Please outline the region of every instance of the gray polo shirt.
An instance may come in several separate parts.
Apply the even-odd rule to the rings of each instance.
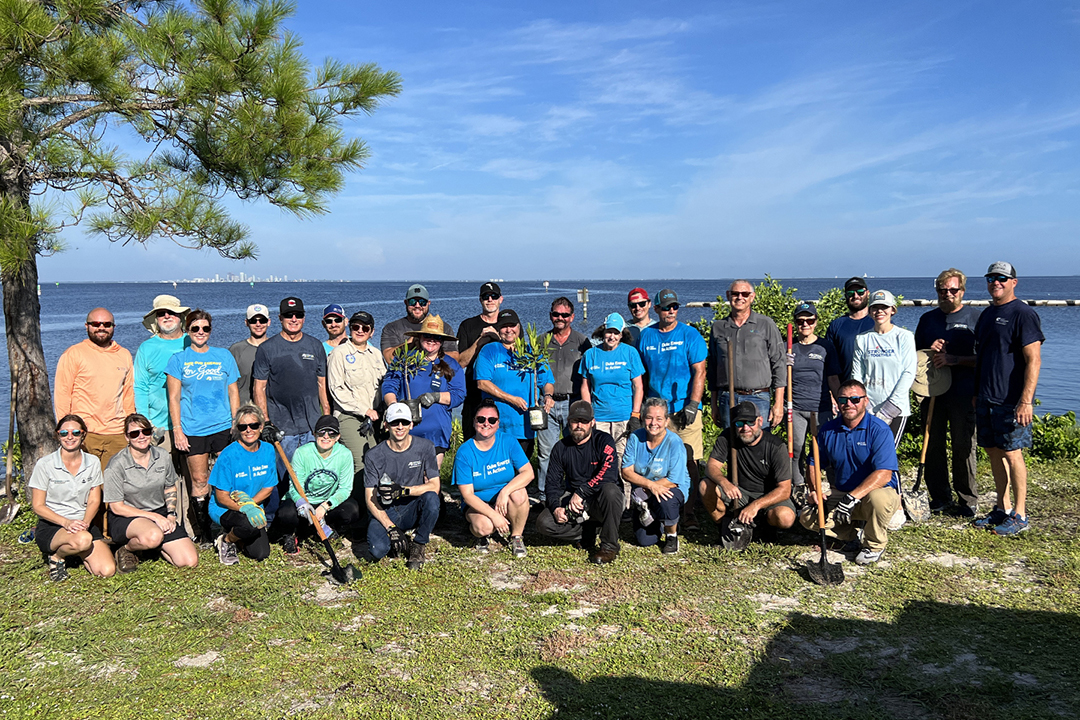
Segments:
[[[81,451],[82,460],[78,472],[73,476],[64,465],[61,456],[62,449],[58,450],[42,458],[35,464],[28,487],[46,492],[45,506],[60,516],[70,520],[82,520],[85,514],[89,495],[92,489],[103,484],[103,479],[99,458]]]
[[[712,325],[710,334],[707,377],[710,389],[721,391],[728,390],[728,361],[727,340],[733,338],[735,351],[735,390],[753,390],[774,389],[786,386],[785,354],[786,344],[773,319],[751,310],[749,317],[740,328],[730,316],[715,321]]]
[[[131,453],[130,447],[126,448],[112,458],[104,472],[104,499],[106,503],[122,502],[138,510],[147,511],[154,511],[165,506],[165,489],[176,486],[177,476],[173,467],[170,455],[154,446],[149,446],[150,460],[146,468],[135,461]]]
[[[578,373],[578,364],[585,351],[593,346],[581,332],[571,329],[566,342],[560,345],[555,338],[551,330],[545,334],[552,338],[549,347],[550,366],[555,379],[554,390],[555,395],[571,395],[576,396],[580,394],[580,377]]]

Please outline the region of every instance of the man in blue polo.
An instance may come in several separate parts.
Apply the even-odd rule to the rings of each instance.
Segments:
[[[898,464],[892,432],[886,423],[867,412],[868,403],[865,385],[858,381],[850,380],[839,385],[837,396],[839,416],[824,424],[818,432],[821,466],[828,469],[832,495],[825,502],[831,510],[826,519],[826,535],[849,543],[848,549],[853,551],[857,543],[855,521],[865,521],[863,540],[855,558],[856,564],[865,565],[877,562],[884,552],[887,542],[887,525],[900,506],[897,478]],[[817,496],[811,491],[810,501],[800,514],[800,523],[808,529],[818,531]]]

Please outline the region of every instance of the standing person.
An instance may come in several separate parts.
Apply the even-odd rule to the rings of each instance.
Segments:
[[[844,284],[844,295],[848,310],[847,314],[836,318],[830,323],[824,338],[827,344],[832,344],[830,355],[831,359],[827,379],[831,392],[835,397],[841,383],[851,379],[856,336],[872,329],[874,325],[873,319],[869,317],[869,293],[865,280],[859,277],[852,277]]]
[[[482,310],[480,314],[462,321],[458,329],[457,340],[459,351],[458,361],[465,369],[465,380],[466,394],[461,411],[463,435],[466,441],[476,432],[472,417],[480,403],[482,396],[475,379],[475,360],[480,350],[488,343],[499,341],[499,336],[495,326],[503,300],[501,288],[497,283],[487,282],[480,287],[479,296]]]
[[[708,375],[712,401],[712,413],[714,421],[722,429],[727,427],[729,411],[728,341],[734,344],[735,363],[736,404],[747,400],[755,404],[766,428],[781,421],[784,413],[784,393],[786,382],[784,341],[772,319],[751,309],[756,296],[753,285],[749,281],[740,279],[733,282],[727,292],[730,314],[714,321],[710,330]],[[775,393],[770,410],[770,390]]]
[[[523,531],[529,515],[529,501],[526,488],[532,481],[534,474],[531,464],[517,442],[507,434],[498,432],[499,414],[497,405],[490,399],[484,399],[474,415],[475,435],[459,447],[454,460],[453,481],[460,491],[466,519],[471,533],[478,538],[477,550],[483,554],[489,551],[489,537],[494,533],[509,537],[510,550],[515,557],[525,557],[527,552],[523,539]]]
[[[627,327],[631,337],[629,344],[634,347],[638,347],[642,330],[655,324],[650,315],[652,304],[648,292],[642,288],[634,288],[628,294],[627,303],[631,321]]]
[[[80,449],[97,457],[103,467],[118,452],[127,447],[124,432],[124,418],[135,411],[133,361],[130,352],[114,341],[114,317],[107,309],[98,307],[90,311],[86,321],[87,339],[68,348],[59,358],[54,381],[54,402],[56,417],[78,414],[87,425],[88,431]]]
[[[77,415],[69,414],[60,418],[55,428],[60,446],[55,452],[41,458],[35,465],[27,485],[30,490],[32,509],[38,517],[34,538],[45,559],[50,580],[57,582],[67,579],[66,561],[70,556],[82,559],[88,571],[96,577],[111,577],[116,571],[114,559],[100,529],[91,523],[100,508],[103,478],[98,458],[85,452],[82,447],[88,433],[86,423]]]
[[[261,304],[251,304],[246,311],[246,325],[248,329],[249,336],[231,345],[229,349],[237,365],[240,375],[237,386],[241,403],[254,403],[252,376],[252,371],[258,347],[262,345],[268,338],[268,331],[270,324],[268,307]]]
[[[967,277],[959,270],[951,268],[940,273],[934,283],[939,305],[920,317],[915,333],[915,350],[934,350],[932,361],[935,367],[951,367],[951,385],[945,393],[936,397],[927,443],[925,475],[931,512],[945,512],[961,517],[974,517],[977,509],[975,422],[975,330],[981,311],[963,304]],[[948,457],[947,436],[951,442],[952,487]],[[923,418],[927,415],[928,399],[923,402]]]
[[[212,542],[209,510],[210,490],[209,481],[211,456],[217,456],[229,443],[233,416],[240,404],[237,383],[240,373],[230,352],[222,348],[209,347],[212,324],[211,315],[199,308],[188,313],[186,321],[191,346],[172,356],[167,366],[169,405],[176,448],[185,455],[191,482],[191,502],[194,509],[195,542],[208,546]]]
[[[914,335],[910,330],[893,325],[892,318],[896,312],[896,299],[888,290],[877,290],[870,295],[870,314],[874,322],[874,329],[857,336],[852,365],[852,378],[863,383],[868,393],[869,411],[889,425],[897,447],[910,411],[910,389],[915,377],[917,362]]]
[[[377,562],[390,553],[407,556],[406,566],[417,571],[428,561],[426,548],[439,515],[441,482],[434,446],[429,440],[411,435],[412,413],[408,406],[399,402],[387,407],[385,422],[391,436],[370,451],[366,457],[365,498],[370,517],[367,536],[371,561]],[[411,543],[404,531],[415,529]]]
[[[322,342],[328,356],[337,346],[347,343],[348,337],[346,331],[346,317],[344,309],[341,305],[334,303],[326,306],[323,311],[322,323],[328,334],[328,339]]]
[[[572,327],[575,316],[574,304],[567,297],[559,297],[553,301],[550,309],[551,329],[546,334],[549,338],[548,355],[554,382],[553,392],[547,427],[537,432],[537,452],[539,464],[538,486],[541,496],[544,491],[546,473],[552,448],[568,427],[567,415],[571,401],[580,395],[579,363],[584,352],[592,347],[588,339]]]
[[[163,557],[175,567],[195,567],[198,563],[198,551],[184,528],[178,500],[181,481],[173,467],[169,453],[151,444],[154,428],[148,417],[136,413],[125,419],[128,447],[113,458],[104,473],[103,498],[108,507],[108,526],[113,545],[119,545],[115,554],[117,570],[123,574],[137,569],[138,559],[134,552],[160,549]]]
[[[136,412],[147,418],[164,439],[163,443],[166,451],[172,450],[171,426],[166,385],[166,366],[172,355],[184,349],[189,341],[184,332],[183,324],[190,307],[182,306],[176,297],[169,295],[159,295],[153,299],[153,308],[143,317],[143,325],[152,333],[151,337],[140,344],[134,358],[134,397]]]
[[[255,402],[269,422],[274,423],[285,435],[280,444],[290,460],[296,448],[314,439],[313,431],[318,418],[330,412],[326,383],[326,353],[322,343],[313,337],[303,333],[305,314],[302,299],[290,296],[280,302],[279,319],[282,325],[282,331],[258,347],[252,373]],[[283,486],[289,482],[284,464],[277,460],[278,474]]]
[[[991,264],[985,276],[992,304],[983,311],[976,325],[976,414],[977,442],[989,454],[997,496],[996,503],[991,513],[975,522],[976,526],[987,528],[1000,535],[1014,535],[1029,529],[1026,505],[1027,471],[1022,449],[1032,447],[1033,404],[1041,363],[1041,345],[1045,339],[1038,314],[1016,296],[1017,274],[1013,264],[1000,261]]]
[[[375,325],[373,316],[365,311],[358,311],[351,316],[349,322],[349,342],[337,347],[328,358],[328,387],[333,398],[340,425],[341,443],[351,452],[353,459],[353,497],[362,502],[362,483],[360,475],[364,468],[364,458],[368,450],[375,446],[375,428],[380,418],[376,408],[386,366],[382,356],[370,343]]]
[[[261,440],[261,432],[265,424],[265,416],[256,405],[244,404],[237,412],[232,425],[233,442],[220,454],[211,471],[210,484],[213,490],[210,501],[210,516],[222,527],[223,533],[217,540],[219,562],[224,565],[234,565],[240,563],[238,549],[253,560],[260,561],[269,557],[271,548],[267,528],[273,522],[280,502],[275,461],[275,449],[272,444]]]
[[[443,324],[439,316],[428,316],[417,331],[407,331],[411,347],[418,347],[423,353],[427,363],[408,383],[410,397],[419,401],[423,409],[420,423],[412,428],[411,434],[430,440],[435,446],[437,463],[441,466],[444,455],[449,448],[451,435],[451,410],[461,404],[465,395],[464,371],[458,362],[444,353],[443,345],[448,338],[442,331]],[[406,399],[405,380],[400,372],[388,372],[382,383],[383,399],[387,406]]]
[[[819,426],[832,410],[832,397],[827,380],[826,369],[832,346],[817,336],[815,332],[818,320],[818,314],[815,304],[803,301],[794,309],[793,318],[797,333],[791,356],[788,360],[792,367],[792,401],[793,407],[792,432],[794,459],[791,470],[794,488],[805,488],[805,471],[810,455],[806,434],[812,418]],[[793,498],[802,495],[802,490],[793,491]]]
[[[396,349],[406,344],[408,340],[407,331],[418,329],[431,310],[429,292],[423,285],[415,284],[409,287],[405,297],[406,315],[385,325],[380,336],[380,347],[385,361],[389,364]],[[448,340],[444,342],[443,349],[445,353],[456,360],[458,356],[458,345],[456,340]],[[442,330],[444,334],[450,337],[454,337],[454,328],[444,321]]]

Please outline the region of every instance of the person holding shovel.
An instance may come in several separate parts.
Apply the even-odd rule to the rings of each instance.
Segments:
[[[812,416],[820,424],[822,418],[828,416],[832,409],[832,397],[827,380],[827,369],[833,346],[817,336],[818,311],[812,302],[801,302],[792,313],[797,336],[788,360],[792,367],[792,396],[793,400],[792,433],[794,459],[792,466],[793,491],[806,483],[804,472],[809,456],[808,430]]]

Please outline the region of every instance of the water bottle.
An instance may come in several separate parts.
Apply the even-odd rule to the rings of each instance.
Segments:
[[[385,472],[380,479],[377,490],[382,506],[389,506],[392,502],[392,489],[393,481]]]

